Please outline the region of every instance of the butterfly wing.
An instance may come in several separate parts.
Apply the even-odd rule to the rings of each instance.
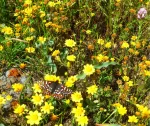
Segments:
[[[58,84],[56,87],[54,93],[53,91],[53,96],[57,99],[61,99],[66,97],[72,93],[72,91],[73,90],[69,89],[63,85],[62,84]]]
[[[58,83],[59,82],[55,82],[45,81],[44,82],[40,84],[45,94],[51,94],[54,98],[58,99],[62,99],[62,98],[66,97],[72,93],[72,91],[73,90],[69,89],[63,85]]]

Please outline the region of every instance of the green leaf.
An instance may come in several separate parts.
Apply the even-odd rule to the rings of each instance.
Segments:
[[[53,44],[54,46],[54,41],[53,40],[49,40],[48,43],[48,45],[52,46]]]
[[[76,76],[78,77],[76,78],[81,79],[83,79],[87,76],[83,73],[80,74]]]
[[[6,126],[4,124],[0,123],[0,126]]]
[[[47,63],[50,64],[52,63],[51,55],[50,57],[49,55]]]
[[[98,65],[94,65],[94,68],[99,69],[104,68],[105,66],[105,68],[109,66],[110,65],[118,65],[118,63],[114,62],[105,62],[103,63]]]

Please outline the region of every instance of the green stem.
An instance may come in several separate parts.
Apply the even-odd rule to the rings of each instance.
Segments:
[[[102,124],[103,124],[109,119],[110,119],[111,116],[117,112],[117,109],[115,109],[108,117]]]

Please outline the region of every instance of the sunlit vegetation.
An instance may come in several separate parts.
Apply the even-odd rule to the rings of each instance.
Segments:
[[[114,124],[117,126],[146,126],[150,125],[149,121],[150,117],[150,39],[150,19],[149,12],[150,4],[149,0],[0,0],[0,74],[1,78],[0,83],[0,124],[5,126],[12,125],[18,126],[33,125],[44,126],[42,125],[59,126],[101,126],[101,124]],[[4,83],[4,81],[11,79],[11,82]],[[3,80],[2,77],[7,77]]]

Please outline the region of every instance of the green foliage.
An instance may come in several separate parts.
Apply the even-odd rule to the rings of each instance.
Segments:
[[[15,92],[10,83],[10,89],[4,89],[4,85],[0,83],[0,107],[2,106],[0,113],[0,117],[4,118],[7,117],[6,124],[15,125],[15,121],[21,125],[27,125],[30,121],[27,115],[37,110],[41,115],[41,119],[37,125],[45,125],[66,124],[68,120],[72,122],[67,125],[81,125],[82,121],[86,125],[108,126],[127,125],[149,125],[150,111],[148,107],[149,92],[150,60],[149,52],[150,48],[149,37],[149,33],[150,17],[148,13],[139,16],[145,16],[138,20],[137,15],[140,8],[144,8],[149,11],[150,2],[147,0],[66,0],[59,1],[53,0],[19,0],[15,1],[11,0],[0,0],[0,69],[1,75],[5,74],[6,70],[14,67],[19,68],[21,76],[14,78],[18,80],[23,76],[28,79],[25,82],[24,87],[21,91]],[[50,92],[50,97],[43,95],[48,91],[43,89],[44,83],[39,83],[43,80],[59,81],[72,91],[71,97],[66,97],[70,99],[63,99],[59,100],[54,98],[54,91]],[[17,101],[19,105],[25,104],[28,111],[21,112],[22,116],[17,115],[20,113],[14,113],[17,107],[12,106],[10,101],[6,104],[3,103],[3,98],[6,99],[6,94],[10,94],[13,89],[12,101]],[[54,110],[50,110],[50,113],[45,113],[41,110],[45,103],[50,104],[54,107]],[[36,105],[32,97],[36,95],[41,95],[41,104]],[[42,93],[37,91],[34,87],[37,82],[41,86]],[[6,117],[5,108],[9,104],[9,111]],[[55,121],[51,118],[55,115],[58,117]],[[55,83],[57,88],[56,82],[49,82],[48,84]],[[14,121],[9,119],[14,116]],[[2,93],[3,89],[6,93]],[[46,87],[50,90],[49,86]]]

